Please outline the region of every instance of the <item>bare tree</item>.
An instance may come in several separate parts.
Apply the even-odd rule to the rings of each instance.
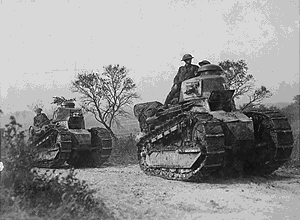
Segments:
[[[255,79],[254,79],[253,75],[247,73],[248,69],[246,61],[244,60],[232,61],[234,60],[226,60],[218,63],[223,68],[225,77],[227,80],[228,85],[230,89],[234,89],[235,91],[234,96],[233,94],[233,99],[238,99],[243,96],[247,95],[249,99],[249,102],[242,105],[241,110],[245,110],[247,108],[256,106],[260,104],[263,100],[263,99],[271,97],[272,93],[264,85],[257,89],[254,89],[254,83]]]
[[[255,90],[253,94],[249,95],[248,94],[249,100],[249,102],[241,106],[241,110],[244,110],[248,108],[252,108],[256,106],[260,105],[263,99],[268,98],[272,96],[271,92],[264,86],[259,87],[261,88]]]
[[[77,74],[76,78],[72,83],[71,91],[76,92],[81,94],[81,103],[83,109],[87,112],[91,112],[96,120],[102,124],[111,134],[115,139],[116,137],[112,129],[113,124],[120,126],[120,117],[130,117],[130,113],[125,109],[133,104],[133,100],[139,98],[139,96],[135,91],[136,85],[130,77],[128,77],[128,71],[125,67],[121,67],[118,65],[109,65],[104,67],[104,72],[100,74],[94,71],[88,72],[87,71]]]
[[[53,118],[54,113],[56,109],[56,107],[55,106],[51,106],[50,109],[46,108],[48,109],[44,109],[45,114],[50,118]]]
[[[44,106],[44,105],[42,101],[43,100],[37,100],[37,101],[32,103],[31,105],[27,105],[27,106],[29,109],[30,110],[34,112],[37,108],[43,108]]]

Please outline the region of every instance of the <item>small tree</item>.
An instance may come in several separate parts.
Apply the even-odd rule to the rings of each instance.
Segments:
[[[44,113],[50,118],[53,118],[53,115],[56,109],[56,107],[55,106],[51,106],[50,109],[44,109]]]
[[[235,91],[234,96],[233,94],[233,99],[238,99],[245,95],[247,95],[249,99],[249,102],[242,105],[241,110],[259,105],[260,105],[263,99],[271,97],[273,95],[264,85],[257,89],[254,89],[254,83],[255,79],[254,79],[253,75],[247,73],[248,69],[247,64],[245,60],[241,60],[235,61],[226,60],[218,63],[223,68],[225,77],[227,80],[228,85],[230,89],[234,89]]]
[[[298,126],[299,127],[300,108],[300,95],[297,95],[293,97],[293,100],[294,102],[285,107],[281,110],[284,114],[287,118],[288,116],[289,121],[292,122],[296,123]]]
[[[263,99],[271,97],[272,94],[271,93],[265,86],[261,86],[261,87],[257,89],[252,93],[254,94],[248,95],[249,99],[249,102],[244,104],[241,109],[242,110],[249,108],[251,108],[260,105]]]
[[[30,110],[34,112],[36,112],[34,111],[38,108],[43,108],[44,106],[43,102],[41,100],[37,100],[37,101],[32,103],[32,104],[26,106],[30,109],[28,110]]]
[[[121,67],[118,65],[109,65],[104,67],[104,72],[100,74],[96,72],[87,72],[87,71],[77,74],[76,79],[71,82],[72,86],[70,91],[82,94],[81,95],[82,108],[87,112],[91,112],[97,121],[101,123],[111,134],[115,139],[116,137],[112,129],[113,124],[120,126],[119,117],[127,117],[130,115],[126,108],[133,104],[133,100],[139,98],[139,96],[135,91],[136,85],[130,77],[128,77],[128,71],[125,67]]]
[[[300,95],[297,95],[293,97],[293,100],[296,105],[300,105]]]

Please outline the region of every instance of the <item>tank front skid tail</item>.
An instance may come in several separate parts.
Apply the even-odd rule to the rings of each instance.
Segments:
[[[291,128],[287,118],[280,113],[276,111],[265,111],[261,112],[257,111],[253,111],[244,113],[248,116],[251,117],[254,122],[255,133],[256,139],[256,146],[257,152],[267,151],[268,156],[264,158],[259,161],[254,161],[250,166],[246,173],[253,174],[257,174],[255,173],[266,175],[271,173],[276,170],[289,160],[293,149],[293,137]]]
[[[51,144],[53,148],[54,146],[58,148],[58,152],[55,158],[53,158],[49,160],[39,160],[35,163],[37,167],[46,168],[58,168],[60,167],[69,159],[71,151],[72,144],[71,140],[71,136],[70,132],[66,131],[51,131],[56,133],[54,133],[49,134],[55,136],[55,139],[53,139]],[[56,139],[59,134],[60,136],[60,142],[58,143],[57,144]],[[45,139],[44,137],[40,142],[43,143],[43,142],[48,137],[47,135]],[[47,147],[47,143],[42,144],[45,146],[43,147]]]

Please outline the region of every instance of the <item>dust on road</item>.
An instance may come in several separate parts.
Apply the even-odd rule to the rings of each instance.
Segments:
[[[211,180],[205,183],[195,183],[166,180],[158,177],[147,176],[141,171],[138,165],[130,165],[128,166],[113,166],[94,169],[90,169],[78,170],[78,177],[86,181],[92,188],[97,190],[96,196],[103,199],[107,206],[112,212],[117,219],[181,219],[231,219],[274,219],[285,220],[299,219],[300,213],[300,175],[278,170],[274,175],[267,178],[259,177],[255,177],[221,180]]]

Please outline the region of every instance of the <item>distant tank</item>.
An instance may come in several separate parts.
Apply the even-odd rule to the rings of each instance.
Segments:
[[[209,64],[199,68],[199,76],[182,82],[180,96],[176,103],[165,110],[160,102],[150,102],[134,105],[134,113],[139,122],[141,131],[137,144],[139,164],[142,170],[147,174],[175,180],[192,181],[201,181],[212,175],[236,171],[239,175],[243,174],[250,175],[263,175],[270,174],[284,164],[290,157],[293,147],[293,136],[290,125],[286,117],[277,111],[247,111],[243,112],[236,110],[233,98],[234,90],[229,90],[223,75],[223,70],[219,65]]]
[[[71,166],[76,167],[98,167],[108,160],[112,149],[112,139],[110,134],[107,129],[96,127],[89,129],[85,129],[85,123],[82,111],[80,108],[75,108],[75,103],[72,101],[66,101],[57,108],[54,113],[53,118],[48,125],[44,125],[40,130],[34,132],[33,126],[29,128],[29,135],[30,133],[29,141],[31,148],[33,148],[35,153],[34,156],[35,165],[38,167],[59,168],[66,163]]]

